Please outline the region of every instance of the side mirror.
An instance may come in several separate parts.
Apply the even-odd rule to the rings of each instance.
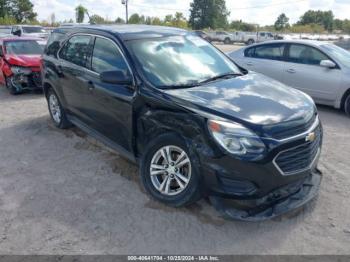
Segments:
[[[117,71],[110,71],[102,72],[100,75],[100,80],[105,83],[113,84],[126,85],[132,85],[133,81],[132,82],[132,78],[129,74],[125,74],[123,71],[119,70],[115,70]]]
[[[320,62],[320,66],[323,67],[331,69],[336,68],[336,64],[330,60],[323,60]]]
[[[13,35],[21,36],[21,30],[17,30],[13,32]]]

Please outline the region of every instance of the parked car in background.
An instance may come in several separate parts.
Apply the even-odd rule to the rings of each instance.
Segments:
[[[14,25],[11,32],[12,34],[20,37],[24,36],[29,37],[34,37],[38,38],[47,39],[49,35],[49,31],[48,33],[42,26],[30,25]]]
[[[350,52],[330,43],[304,40],[293,40],[291,41],[283,40],[249,46],[228,54],[236,63],[246,69],[261,73],[277,80],[285,84],[300,90],[310,95],[317,103],[332,106],[338,109],[344,109],[347,114],[350,115]]]
[[[255,221],[270,218],[299,207],[314,198],[318,191],[321,178],[317,170],[317,164],[321,150],[322,138],[322,128],[314,102],[305,94],[262,75],[241,70],[226,56],[206,41],[190,32],[175,28],[135,25],[75,27],[71,32],[61,34],[52,32],[43,59],[44,90],[53,123],[59,128],[68,128],[72,123],[140,165],[140,177],[145,188],[152,197],[168,205],[177,207],[188,205],[207,195],[214,197],[216,202],[224,203],[230,198],[236,205],[225,214],[232,218]]]
[[[194,34],[202,38],[203,39],[208,41],[209,40],[209,36],[206,32],[198,30],[193,31]]]
[[[19,38],[9,37],[0,39],[0,83],[6,86],[11,94],[19,94],[26,90],[42,90],[41,71],[41,60],[43,51],[43,47],[39,45],[42,39],[38,38],[31,38],[23,37]]]
[[[241,42],[242,42],[248,45],[253,45],[251,44],[257,43],[274,40],[275,38],[275,36],[270,32],[246,32],[241,35]]]
[[[11,35],[11,33],[12,27],[10,26],[0,26],[0,38],[3,37],[5,37]]]
[[[207,40],[211,42],[221,42],[225,44],[233,44],[235,41],[235,37],[231,34],[227,32],[223,31],[219,31],[215,32],[209,32],[207,33],[208,37]]]

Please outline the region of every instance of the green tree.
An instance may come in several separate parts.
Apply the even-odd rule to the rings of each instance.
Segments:
[[[228,19],[229,13],[227,9],[225,0],[194,0],[190,5],[190,14],[189,25],[194,29],[199,30],[197,29],[209,28],[213,29],[220,28],[227,28],[228,24]]]
[[[247,23],[242,21],[243,20],[235,20],[230,23],[230,29],[240,31],[256,31],[256,25]]]
[[[145,24],[145,18],[142,14],[141,17],[139,14],[135,13],[136,14],[132,14],[129,18],[129,24]]]
[[[33,8],[33,4],[28,0],[5,0],[4,4],[0,2],[0,13],[2,13],[8,16],[9,17],[14,17],[17,23],[29,22],[30,21],[36,20],[37,15],[34,11]]]
[[[86,12],[87,14],[87,9],[83,6],[82,5],[78,5],[75,9],[76,13],[76,22],[78,23],[82,23],[84,20]]]
[[[302,16],[301,17],[298,23],[299,25],[303,25],[314,24],[322,25],[326,30],[331,31],[333,30],[334,16],[332,11],[322,11],[318,10],[318,11],[313,10],[309,10]]]
[[[277,19],[274,25],[274,28],[278,31],[284,30],[285,29],[289,27],[290,26],[289,23],[289,19],[283,12]]]
[[[95,14],[90,17],[90,21],[88,21],[92,24],[103,24],[108,22],[102,17],[96,14]]]
[[[119,17],[115,20],[115,23],[120,24],[125,24],[125,20]]]

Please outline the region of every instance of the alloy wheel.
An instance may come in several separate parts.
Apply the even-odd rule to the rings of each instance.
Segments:
[[[61,122],[61,110],[60,105],[57,98],[55,94],[50,94],[49,99],[49,106],[52,117],[54,121],[58,124]]]
[[[161,148],[155,153],[151,161],[150,170],[150,174],[152,183],[155,188],[162,194],[168,196],[174,196],[179,194],[184,191],[190,182],[192,169],[191,166],[191,162],[186,152],[182,149],[176,146],[169,145]]]

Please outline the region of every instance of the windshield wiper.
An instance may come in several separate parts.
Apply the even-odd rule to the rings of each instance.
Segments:
[[[195,81],[196,82],[192,82],[184,84],[178,84],[163,86],[158,86],[158,88],[163,89],[177,89],[190,88],[194,87],[199,86],[199,83]]]
[[[239,73],[235,73],[232,72],[223,74],[213,77],[212,77],[199,83],[200,84],[208,83],[216,80],[224,78],[233,77],[241,76],[244,74]]]

